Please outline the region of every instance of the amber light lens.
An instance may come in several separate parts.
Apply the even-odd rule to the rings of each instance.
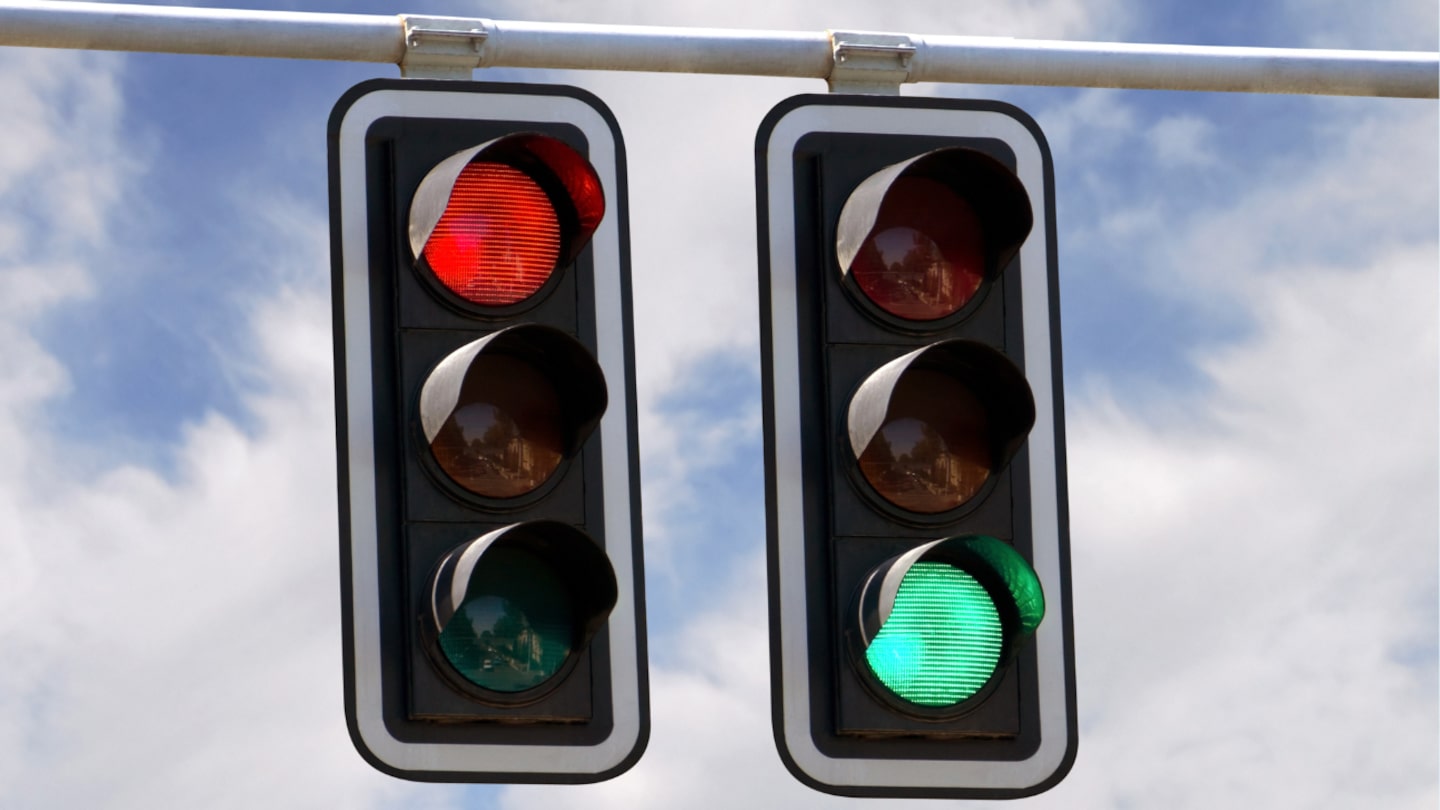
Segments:
[[[477,162],[467,165],[459,175],[445,209],[423,249],[427,264],[444,286],[463,299],[482,306],[505,306],[522,302],[536,293],[549,279],[559,259],[561,236],[557,213],[548,196],[530,176],[510,166],[491,162]]]
[[[929,322],[955,313],[973,298],[983,281],[985,257],[981,224],[971,205],[944,183],[924,177],[902,177],[895,182],[881,204],[874,227],[858,252],[850,270],[858,286],[871,301],[890,314],[909,320]]]
[[[877,493],[896,506],[916,513],[933,514],[956,508],[974,496],[989,478],[993,460],[988,437],[988,421],[985,409],[973,392],[952,376],[919,368],[908,373],[897,383],[885,420],[859,458],[860,471]]]
[[[455,407],[430,444],[436,462],[452,480],[467,490],[490,498],[512,498],[532,492],[547,481],[563,459],[562,404],[553,384],[537,368],[513,356],[482,354],[475,359]]]

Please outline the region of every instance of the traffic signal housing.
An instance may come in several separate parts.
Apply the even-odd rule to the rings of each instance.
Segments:
[[[756,146],[772,675],[772,714],[777,747],[791,772],[811,787],[845,796],[1007,798],[1039,793],[1061,780],[1073,761],[1076,745],[1052,164],[1037,124],[1016,108],[994,102],[804,95],[782,103],[763,120]]]
[[[352,87],[334,107],[329,132],[345,703],[351,738],[366,761],[392,775],[428,781],[591,782],[613,777],[637,761],[648,739],[648,697],[623,144],[613,116],[596,98],[574,88],[384,79]]]

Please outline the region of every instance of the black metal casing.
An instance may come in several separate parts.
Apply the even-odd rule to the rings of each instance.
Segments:
[[[764,418],[765,424],[773,713],[777,746],[790,771],[811,787],[843,795],[883,797],[1007,798],[1038,793],[1064,778],[1076,746],[1053,189],[1050,155],[1033,120],[1006,104],[938,99],[801,96],[776,106],[761,126],[756,143]],[[927,711],[877,691],[847,646],[857,590],[870,571],[921,543],[961,533],[1003,538],[1040,570],[1050,611],[1044,643],[1023,647],[982,692],[951,711]],[[1036,222],[1025,247],[964,308],[948,317],[922,324],[894,317],[867,300],[836,259],[836,227],[847,199],[862,181],[887,167],[945,147],[964,147],[992,157],[1025,180]],[[868,486],[846,439],[848,406],[855,391],[877,367],[917,349],[946,340],[975,341],[1005,354],[1033,385],[1042,416],[1035,433],[971,500],[948,512],[926,516],[893,507]]]
[[[648,702],[626,200],[623,145],[613,117],[595,97],[573,88],[416,80],[375,80],[353,88],[336,104],[329,127],[342,591],[347,722],[357,748],[373,766],[392,775],[429,781],[588,782],[611,778],[637,762],[648,737]],[[559,521],[584,532],[609,556],[620,584],[620,607],[562,673],[563,681],[533,701],[487,702],[456,688],[426,652],[427,640],[419,630],[430,579],[447,551],[510,523]],[[462,149],[521,131],[549,136],[604,164],[604,232],[528,300],[511,307],[479,309],[457,298],[420,270],[406,238],[410,201],[431,167]],[[565,333],[598,358],[609,392],[609,406],[597,429],[538,491],[517,498],[489,499],[463,491],[438,470],[429,454],[418,416],[421,386],[440,359],[471,341],[521,323],[547,326]]]

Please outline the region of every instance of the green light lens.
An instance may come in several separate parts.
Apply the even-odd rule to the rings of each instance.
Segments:
[[[537,686],[556,674],[570,654],[574,633],[570,600],[565,588],[550,567],[522,549],[499,548],[489,551],[471,576],[464,600],[438,637],[443,655],[462,676],[484,689],[500,692],[519,692]]]
[[[991,596],[970,574],[943,562],[921,561],[912,566],[900,583],[891,614],[865,652],[870,669],[884,685],[901,698],[917,705],[937,707],[957,704],[978,692],[993,674],[1000,659],[1003,628]]]

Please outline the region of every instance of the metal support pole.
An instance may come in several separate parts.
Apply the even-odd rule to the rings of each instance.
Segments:
[[[278,12],[28,0],[0,0],[0,45],[375,62],[401,65],[405,75],[438,75],[460,79],[480,67],[669,72],[817,78],[845,91],[886,92],[903,81],[1428,98],[1440,98],[1440,53],[1222,47],[1025,40],[1001,38],[838,32],[798,32],[593,25],[453,18]]]
[[[398,63],[405,53],[404,32],[399,18],[388,16],[212,9],[96,3],[32,2],[0,2],[0,44],[68,49],[129,51]]]

